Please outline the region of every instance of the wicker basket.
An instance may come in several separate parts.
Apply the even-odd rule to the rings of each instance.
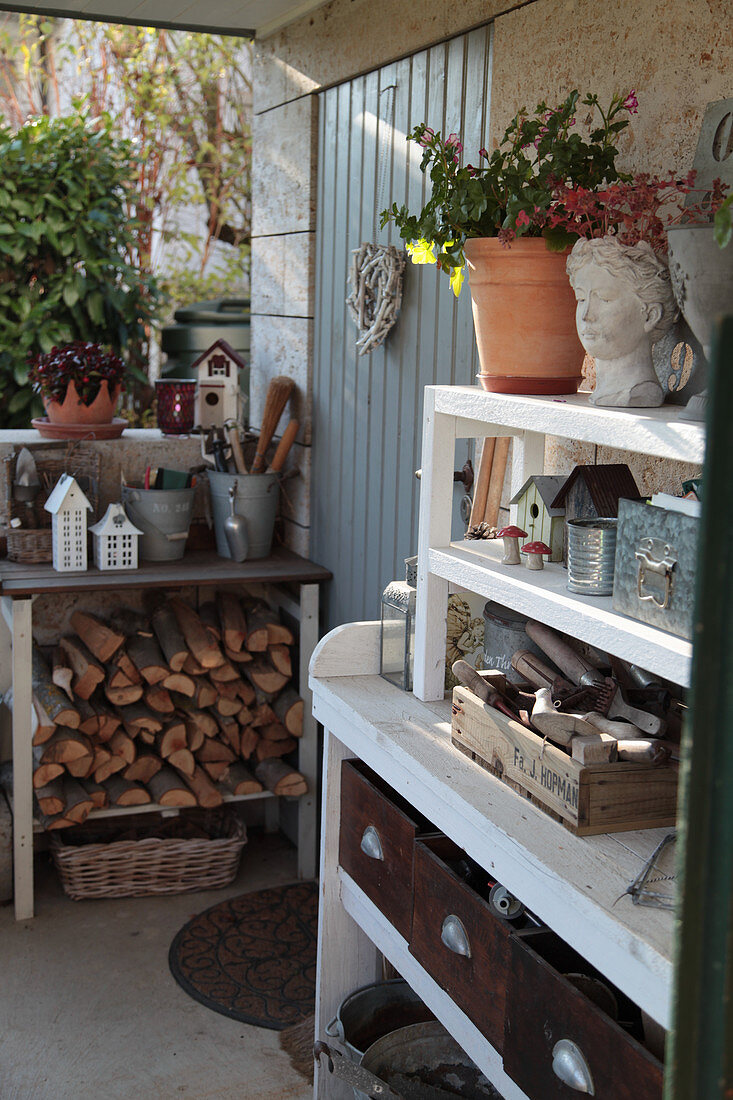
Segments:
[[[31,448],[43,489],[33,504],[33,515],[38,528],[12,528],[9,521],[18,517],[25,525],[28,515],[26,505],[13,500],[13,484],[16,458],[19,448],[3,459],[0,523],[7,528],[7,556],[9,560],[21,562],[52,562],[52,518],[43,505],[63,472],[69,472],[74,476],[91,504],[90,523],[97,519],[101,463],[101,455],[92,448],[80,448],[78,444],[59,448]]]
[[[122,830],[118,818],[96,823],[93,833],[89,825],[54,833],[50,839],[52,855],[66,895],[75,900],[172,894],[223,887],[230,883],[236,875],[242,850],[247,838],[244,824],[232,812],[218,811],[202,815],[193,826],[191,817],[173,819],[154,826]],[[189,833],[192,828],[200,835],[165,835],[176,831]]]

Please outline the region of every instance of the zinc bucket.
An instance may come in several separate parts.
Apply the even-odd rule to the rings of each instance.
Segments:
[[[419,1096],[420,1086],[424,1086],[426,1093],[431,1095],[438,1091],[479,1100],[483,1098],[496,1098],[497,1094],[490,1083],[464,1051],[439,1022],[433,1021],[403,1027],[380,1038],[367,1049],[360,1062],[361,1066],[392,1086],[395,1092],[401,1095],[401,1088],[410,1088],[409,1096]],[[368,1100],[368,1095],[354,1087],[354,1096],[359,1100]]]
[[[266,557],[270,554],[279,496],[279,476],[275,473],[253,474],[232,474],[210,470],[206,473],[209,480],[217,550],[220,557],[231,558],[224,523],[230,512],[230,488],[235,485],[234,512],[246,520],[248,548],[247,560]]]
[[[183,557],[191,519],[195,488],[175,489],[145,489],[132,486],[122,486],[122,502],[131,521],[144,532],[140,539],[140,559],[148,561],[160,561],[177,560]]]
[[[352,1059],[359,1061],[365,1052],[376,1040],[401,1027],[434,1019],[432,1013],[403,978],[395,978],[369,984],[354,991],[341,1002],[336,1016],[324,1030],[330,1038],[336,1038]]]
[[[605,517],[590,519],[575,519],[567,521],[567,555],[568,573],[567,586],[570,591],[594,596],[611,595],[613,591],[616,543],[618,519]]]

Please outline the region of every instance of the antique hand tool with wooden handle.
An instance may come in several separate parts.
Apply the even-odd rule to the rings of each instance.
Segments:
[[[484,702],[504,713],[509,717],[516,720],[517,715],[507,704],[500,695],[487,681],[483,679],[471,665],[463,659],[453,662],[452,669],[454,676],[480,699]]]
[[[296,438],[299,427],[299,422],[293,418],[288,424],[283,434],[270,464],[267,470],[268,473],[273,472],[279,472],[282,468],[286,458]]]
[[[269,384],[265,402],[260,433],[255,456],[251,468],[251,473],[262,473],[265,468],[265,453],[270,443],[286,404],[295,386],[294,380],[286,376],[276,376]]]
[[[665,728],[664,719],[628,704],[623,697],[620,686],[612,677],[604,677],[602,672],[577,653],[552,629],[542,624],[531,621],[526,625],[526,633],[576,685],[600,687],[599,695],[594,704],[594,709],[612,718],[625,718],[649,736],[660,736]]]

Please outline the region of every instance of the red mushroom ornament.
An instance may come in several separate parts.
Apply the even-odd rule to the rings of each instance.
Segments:
[[[521,564],[519,548],[519,538],[527,537],[527,532],[515,525],[510,525],[500,529],[497,533],[497,538],[502,538],[504,545],[504,554],[502,560],[502,564],[509,565],[516,565]]]
[[[544,568],[544,560],[543,555],[549,555],[552,549],[540,540],[525,544],[522,548],[522,553],[527,554],[527,559],[526,564],[529,569],[540,570]]]

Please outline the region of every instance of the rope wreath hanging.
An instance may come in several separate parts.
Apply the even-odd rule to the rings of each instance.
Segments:
[[[370,353],[381,345],[396,322],[401,307],[403,274],[406,260],[406,254],[393,246],[365,242],[353,251],[348,280],[349,293],[346,303],[359,332],[356,345],[360,356]],[[390,93],[390,101],[385,117],[391,121],[382,124],[382,140],[379,161],[379,180],[374,218],[374,233],[376,237],[376,209],[382,205],[386,166],[386,148],[389,132],[394,130],[394,99],[395,85],[389,85],[379,94]]]

